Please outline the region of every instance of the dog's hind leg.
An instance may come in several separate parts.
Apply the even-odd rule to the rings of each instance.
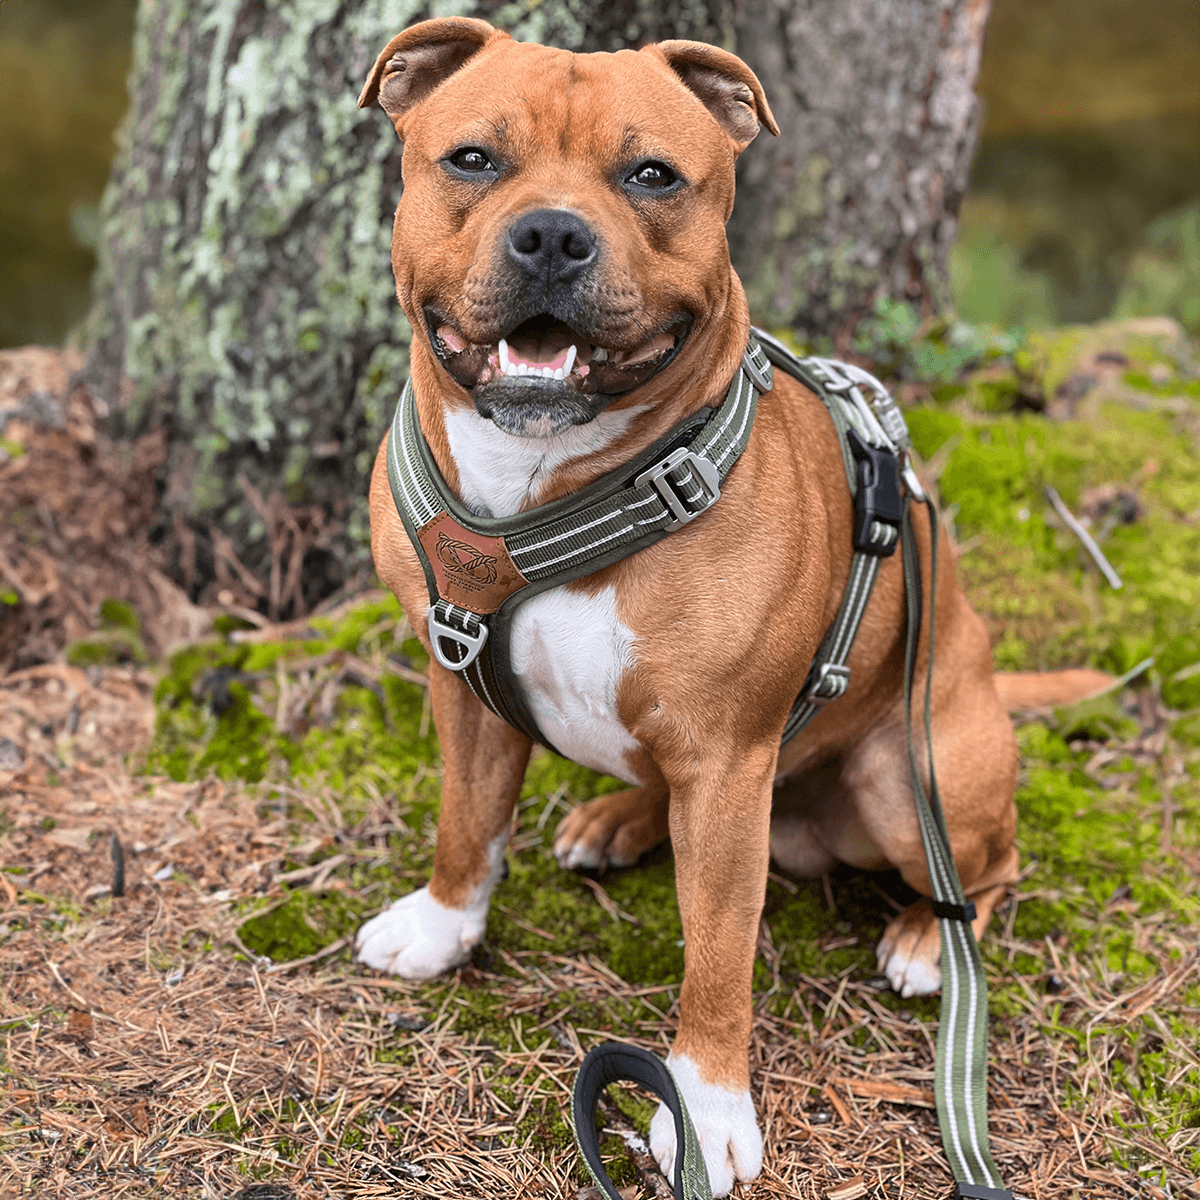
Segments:
[[[669,837],[668,811],[669,807],[668,789],[664,782],[607,794],[577,806],[559,823],[554,840],[554,853],[561,867],[568,869],[583,868],[603,871],[608,867],[633,866],[641,856]]]
[[[935,679],[933,714],[934,759],[947,832],[964,893],[975,906],[974,935],[980,938],[994,909],[1018,875],[1018,855],[1015,847],[1016,813],[1013,797],[1019,760],[1012,727],[992,685],[990,655],[983,626],[972,613],[960,613],[938,642],[958,670],[940,670]],[[907,742],[902,724],[877,732],[848,763],[842,778],[853,796],[853,826],[860,826],[910,886],[927,898],[932,891],[910,783]],[[899,913],[887,927],[877,949],[879,966],[897,991],[906,996],[936,992],[941,984],[939,927],[928,900],[920,900]],[[915,754],[928,790],[927,755],[919,719],[914,730]],[[837,830],[822,830],[831,848],[842,858]],[[914,715],[923,711],[920,689],[914,700]]]

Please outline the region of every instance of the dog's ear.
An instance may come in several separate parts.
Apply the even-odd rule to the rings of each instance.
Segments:
[[[760,124],[777,137],[780,131],[772,114],[759,80],[746,64],[735,55],[711,45],[685,40],[671,40],[645,46],[644,50],[658,55],[705,106],[734,142],[739,154],[758,135]]]
[[[453,17],[425,21],[414,25],[392,39],[379,55],[358,100],[358,107],[363,108],[378,100],[400,133],[401,118],[491,41],[510,36],[480,19]]]

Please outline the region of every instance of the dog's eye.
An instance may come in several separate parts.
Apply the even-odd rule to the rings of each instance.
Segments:
[[[679,177],[671,168],[664,163],[657,161],[649,161],[636,165],[627,177],[627,182],[643,188],[652,189],[661,189],[669,187],[677,181]]]
[[[465,173],[477,174],[484,172],[495,172],[496,168],[486,152],[477,147],[464,147],[450,155],[448,161],[459,170]]]

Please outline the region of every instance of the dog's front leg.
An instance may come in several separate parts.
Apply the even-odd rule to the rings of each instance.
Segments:
[[[402,898],[360,928],[356,943],[357,957],[367,965],[411,979],[427,979],[464,962],[484,934],[491,893],[502,874],[510,821],[529,757],[531,742],[487,710],[458,676],[432,661],[430,667],[431,706],[443,753],[445,770],[433,874],[429,885]]]
[[[664,770],[670,785],[670,826],[676,865],[677,890],[685,939],[685,974],[681,993],[679,1031],[668,1061],[696,1129],[715,1196],[727,1196],[734,1182],[754,1179],[762,1167],[762,1142],[749,1089],[748,1050],[752,1016],[751,981],[768,868],[771,791],[778,751],[778,741],[745,749],[729,744],[718,755],[708,751]],[[676,1147],[673,1119],[662,1105],[650,1125],[651,1148],[667,1176],[672,1179]]]

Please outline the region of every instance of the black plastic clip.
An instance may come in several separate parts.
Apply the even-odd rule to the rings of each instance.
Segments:
[[[998,1189],[980,1185],[957,1182],[953,1200],[1014,1200],[1011,1190],[1002,1188]]]
[[[855,525],[853,537],[853,549],[878,557],[892,556],[899,542],[899,531],[903,515],[899,463],[894,451],[869,446],[853,429],[847,429],[847,438],[857,469],[857,491],[855,497]]]
[[[962,905],[933,899],[931,903],[935,917],[960,921],[966,923],[973,922],[976,917],[976,908],[973,902],[967,901]],[[965,1186],[977,1186],[975,1185],[961,1185]]]

